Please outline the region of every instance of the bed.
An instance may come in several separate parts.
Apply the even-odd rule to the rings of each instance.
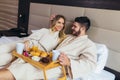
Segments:
[[[114,80],[115,79],[115,75],[105,70],[104,71],[104,67],[105,67],[108,56],[108,50],[106,46],[107,45],[101,44],[96,43],[97,51],[98,49],[97,56],[97,67],[95,71],[96,72],[91,73],[84,79],[83,80]],[[24,38],[14,37],[6,37],[4,36],[0,38],[0,45],[4,45],[10,43],[18,41],[23,39]],[[9,54],[3,54],[5,55],[1,55],[0,58],[0,64],[1,64],[5,65],[2,63],[3,58],[5,62],[5,59],[7,64],[7,60],[8,61],[12,58],[8,56],[12,56]],[[77,78],[79,79],[74,79],[76,80],[80,80],[82,79]],[[55,79],[49,79],[52,80],[57,80]],[[2,57],[2,56],[6,56],[7,57]],[[1,67],[0,68],[5,67],[3,66]],[[67,79],[69,80],[69,78]],[[8,57],[10,58],[7,58]]]
[[[19,28],[21,27],[27,29],[28,29],[28,34],[32,34],[31,30],[36,30],[44,27],[48,28],[49,26],[49,19],[52,14],[63,14],[67,19],[67,26],[69,26],[71,25],[71,23],[75,17],[80,16],[87,16],[91,19],[92,23],[91,31],[89,32],[88,33],[91,39],[95,42],[99,43],[99,45],[97,45],[98,49],[98,51],[101,50],[101,45],[103,50],[103,48],[104,48],[110,52],[105,52],[107,53],[106,56],[103,54],[101,54],[101,55],[105,56],[100,60],[101,64],[104,63],[100,71],[93,73],[89,77],[88,76],[89,80],[113,80],[115,79],[115,75],[110,72],[102,69],[106,66],[118,71],[120,71],[120,67],[119,69],[120,63],[119,65],[120,49],[119,44],[118,44],[120,39],[117,37],[120,37],[120,33],[119,30],[120,30],[119,26],[120,16],[120,11],[118,10],[107,10],[111,8],[112,7],[108,7],[108,4],[101,1],[101,3],[99,3],[94,1],[89,4],[89,0],[86,0],[79,2],[79,0],[74,1],[74,0],[68,1],[66,0],[64,4],[63,2],[58,0],[58,2],[54,1],[50,1],[48,0],[44,1],[40,0],[31,0],[25,4],[27,8],[25,9],[22,6],[24,4],[20,4],[22,8],[23,9],[19,10],[21,12],[17,15],[20,15],[24,17],[20,17],[18,21],[19,21]],[[0,45],[2,45],[4,43],[12,42],[23,38],[15,37],[8,37],[4,36],[0,38]],[[70,33],[69,27],[66,29],[66,33]],[[27,20],[24,22],[22,22],[21,19],[24,20],[21,18],[25,18]],[[102,3],[104,4],[103,6],[107,9],[102,9],[104,8],[99,6],[103,4]],[[112,9],[120,9],[115,7]],[[101,9],[96,9],[98,8],[103,8]],[[117,38],[117,40],[113,40],[116,38]],[[98,54],[99,58],[100,56],[100,54]],[[94,77],[96,79],[91,79]],[[23,12],[21,10],[26,10],[24,11]],[[68,3],[71,2],[72,2],[73,1],[73,3]],[[110,2],[112,3],[111,0]],[[89,5],[84,5],[87,4]],[[92,5],[91,7],[89,6]],[[104,21],[103,19],[104,17]],[[102,51],[101,53],[103,53]],[[115,21],[117,22],[114,22]],[[117,55],[114,55],[115,54]],[[105,61],[102,61],[103,60]]]

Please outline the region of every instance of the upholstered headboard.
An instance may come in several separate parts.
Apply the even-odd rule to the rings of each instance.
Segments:
[[[50,4],[36,3],[32,3],[31,1],[30,5],[30,9],[28,29],[29,33],[31,33],[30,30],[33,29],[39,29],[43,27],[49,27],[49,19],[52,14],[62,14],[67,18],[67,22],[68,28],[70,24],[74,19],[75,17],[80,16],[88,16],[90,19],[92,23],[91,29],[89,30],[88,34],[90,38],[94,41],[98,43],[102,43],[106,45],[108,45],[107,46],[109,50],[109,55],[108,60],[106,66],[111,68],[120,72],[120,63],[119,65],[120,57],[119,59],[120,55],[120,37],[120,12],[119,10],[115,10],[99,9],[94,8],[78,7],[69,6],[57,5]],[[69,33],[69,29],[67,29],[66,33]]]

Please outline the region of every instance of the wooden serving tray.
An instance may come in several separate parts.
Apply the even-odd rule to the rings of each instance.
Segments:
[[[39,69],[42,69],[44,74],[44,80],[47,80],[46,71],[46,70],[60,66],[62,67],[62,69],[64,76],[63,77],[58,79],[59,80],[66,80],[66,72],[64,66],[60,65],[58,61],[53,62],[53,61],[47,64],[43,64],[45,63],[35,61],[30,58],[20,54],[16,53],[16,51],[13,51],[12,54],[13,55],[17,57],[21,58],[25,61],[29,63],[35,67]]]

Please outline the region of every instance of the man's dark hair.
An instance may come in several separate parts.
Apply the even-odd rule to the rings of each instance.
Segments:
[[[79,23],[85,26],[86,27],[86,31],[89,29],[91,24],[89,18],[85,16],[81,16],[83,17],[76,17],[74,21]]]

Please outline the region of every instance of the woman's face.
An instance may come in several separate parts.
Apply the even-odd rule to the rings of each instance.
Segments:
[[[61,31],[63,29],[64,25],[64,19],[63,18],[59,18],[61,19],[57,20],[55,26],[54,25],[55,31]]]

